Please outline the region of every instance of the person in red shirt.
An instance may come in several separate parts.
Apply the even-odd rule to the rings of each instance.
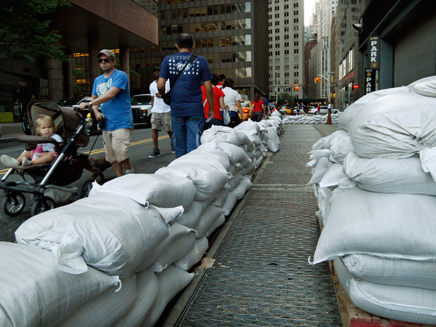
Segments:
[[[262,110],[263,102],[258,94],[256,94],[255,97],[254,101],[252,102],[254,107],[253,112],[253,120],[257,122],[260,122],[262,118],[263,114],[263,108]]]
[[[212,74],[213,77],[212,80],[214,96],[214,116],[210,119],[208,114],[209,108],[209,104],[207,100],[206,93],[204,85],[201,87],[202,91],[202,96],[204,109],[205,113],[206,121],[204,125],[204,130],[206,130],[213,125],[224,126],[223,119],[222,120],[221,110],[223,110],[227,107],[224,103],[224,92],[219,88],[215,86],[218,81],[218,77],[216,74]]]

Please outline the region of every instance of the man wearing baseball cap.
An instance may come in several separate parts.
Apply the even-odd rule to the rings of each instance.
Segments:
[[[151,119],[152,129],[152,137],[154,146],[153,151],[149,156],[151,158],[155,158],[160,156],[160,151],[158,147],[158,137],[159,131],[164,130],[168,133],[171,141],[171,149],[173,154],[175,152],[173,147],[172,138],[171,112],[171,108],[164,102],[158,90],[157,85],[157,81],[159,77],[160,71],[160,66],[153,67],[153,73],[156,79],[156,80],[151,83],[149,88],[152,99]],[[170,89],[169,80],[167,80],[165,86],[165,92],[167,93]]]
[[[129,83],[127,75],[125,72],[115,69],[116,61],[115,55],[111,50],[102,49],[97,56],[100,68],[104,73],[96,78],[94,82],[91,101],[89,104],[94,112],[96,119],[100,121],[104,118],[104,123],[102,135],[106,154],[106,160],[110,162],[115,172],[118,177],[123,175],[123,166],[126,174],[133,173],[129,158],[128,149],[130,138],[133,128],[133,118],[130,99]],[[80,109],[85,109],[89,103],[82,103],[79,105]],[[100,105],[102,112],[98,110]]]

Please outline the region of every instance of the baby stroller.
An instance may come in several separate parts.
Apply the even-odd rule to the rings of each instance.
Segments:
[[[24,209],[26,200],[24,193],[33,194],[33,203],[31,209],[32,216],[54,208],[55,202],[54,197],[47,196],[47,194],[61,193],[80,198],[87,196],[92,186],[93,180],[88,180],[78,188],[66,187],[81,178],[86,163],[89,155],[77,153],[78,148],[88,146],[91,131],[83,115],[79,112],[63,108],[50,101],[37,100],[29,103],[27,110],[31,135],[19,135],[16,140],[26,144],[26,150],[34,150],[38,143],[55,143],[58,155],[53,162],[39,165],[31,165],[26,167],[18,166],[10,168],[0,182],[0,189],[4,189],[4,197],[1,204],[3,211],[10,216],[16,216]],[[61,136],[64,141],[61,146],[52,138],[37,136],[35,122],[40,114],[50,115],[57,126],[57,134]],[[12,174],[18,174],[23,181],[7,181]],[[29,175],[33,180],[29,181]]]

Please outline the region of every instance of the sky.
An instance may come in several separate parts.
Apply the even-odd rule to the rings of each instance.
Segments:
[[[309,19],[312,13],[312,10],[315,3],[315,0],[304,0],[304,26],[309,26]]]

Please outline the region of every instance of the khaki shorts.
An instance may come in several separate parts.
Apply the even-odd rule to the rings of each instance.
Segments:
[[[167,132],[171,132],[172,131],[171,118],[171,112],[160,113],[152,112],[151,116],[151,120],[152,128],[159,131],[163,130]]]
[[[130,143],[130,138],[132,131],[131,129],[120,129],[111,131],[103,130],[102,135],[105,153],[106,153],[106,160],[111,164],[115,162],[121,162],[129,158],[128,152],[128,148]]]

